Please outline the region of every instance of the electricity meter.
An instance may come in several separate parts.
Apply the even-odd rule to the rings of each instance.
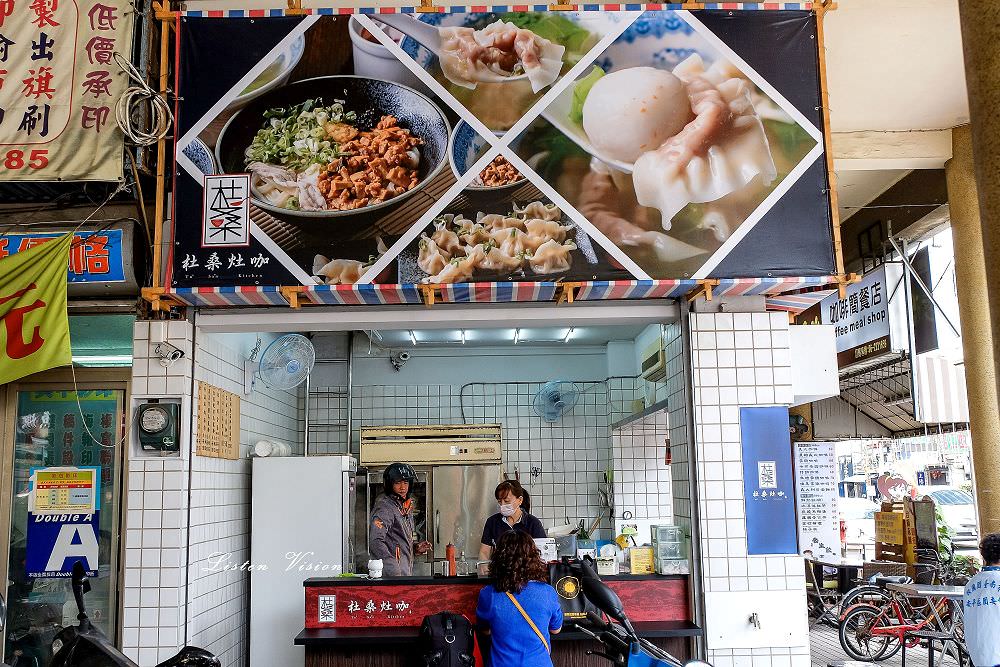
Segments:
[[[141,448],[146,451],[179,451],[179,405],[175,403],[152,403],[142,403],[137,410],[138,431]]]

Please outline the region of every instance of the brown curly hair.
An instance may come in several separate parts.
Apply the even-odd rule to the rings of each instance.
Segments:
[[[548,582],[548,568],[542,560],[539,551],[530,535],[517,529],[502,535],[498,540],[490,561],[489,570],[492,585],[497,592],[506,592],[519,593],[529,581]]]

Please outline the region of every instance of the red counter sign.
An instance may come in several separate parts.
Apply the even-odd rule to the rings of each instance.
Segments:
[[[129,3],[118,0],[1,0],[0,5],[0,181],[115,180],[122,178],[123,137],[115,122],[115,106],[129,79],[116,62],[113,53],[130,54],[134,11]]]

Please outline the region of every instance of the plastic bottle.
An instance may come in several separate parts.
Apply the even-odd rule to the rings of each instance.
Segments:
[[[469,569],[467,559],[464,551],[461,551],[459,559],[457,563],[457,572],[458,576],[467,576],[469,573]]]
[[[453,544],[449,543],[446,547],[446,556],[449,566],[449,576],[453,577],[457,575],[456,550]]]

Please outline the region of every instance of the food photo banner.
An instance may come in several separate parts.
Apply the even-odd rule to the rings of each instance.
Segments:
[[[816,15],[807,11],[662,11],[618,11],[319,15],[245,18],[180,16],[179,20],[177,151],[173,245],[168,288],[372,283],[437,284],[480,282],[818,276],[835,273],[816,43]]]
[[[134,11],[129,3],[118,0],[6,0],[0,3],[0,181],[63,181],[120,180],[123,175],[123,135],[115,122],[115,106],[129,83],[128,75],[117,65],[115,54],[121,54],[127,62],[131,55]]]

